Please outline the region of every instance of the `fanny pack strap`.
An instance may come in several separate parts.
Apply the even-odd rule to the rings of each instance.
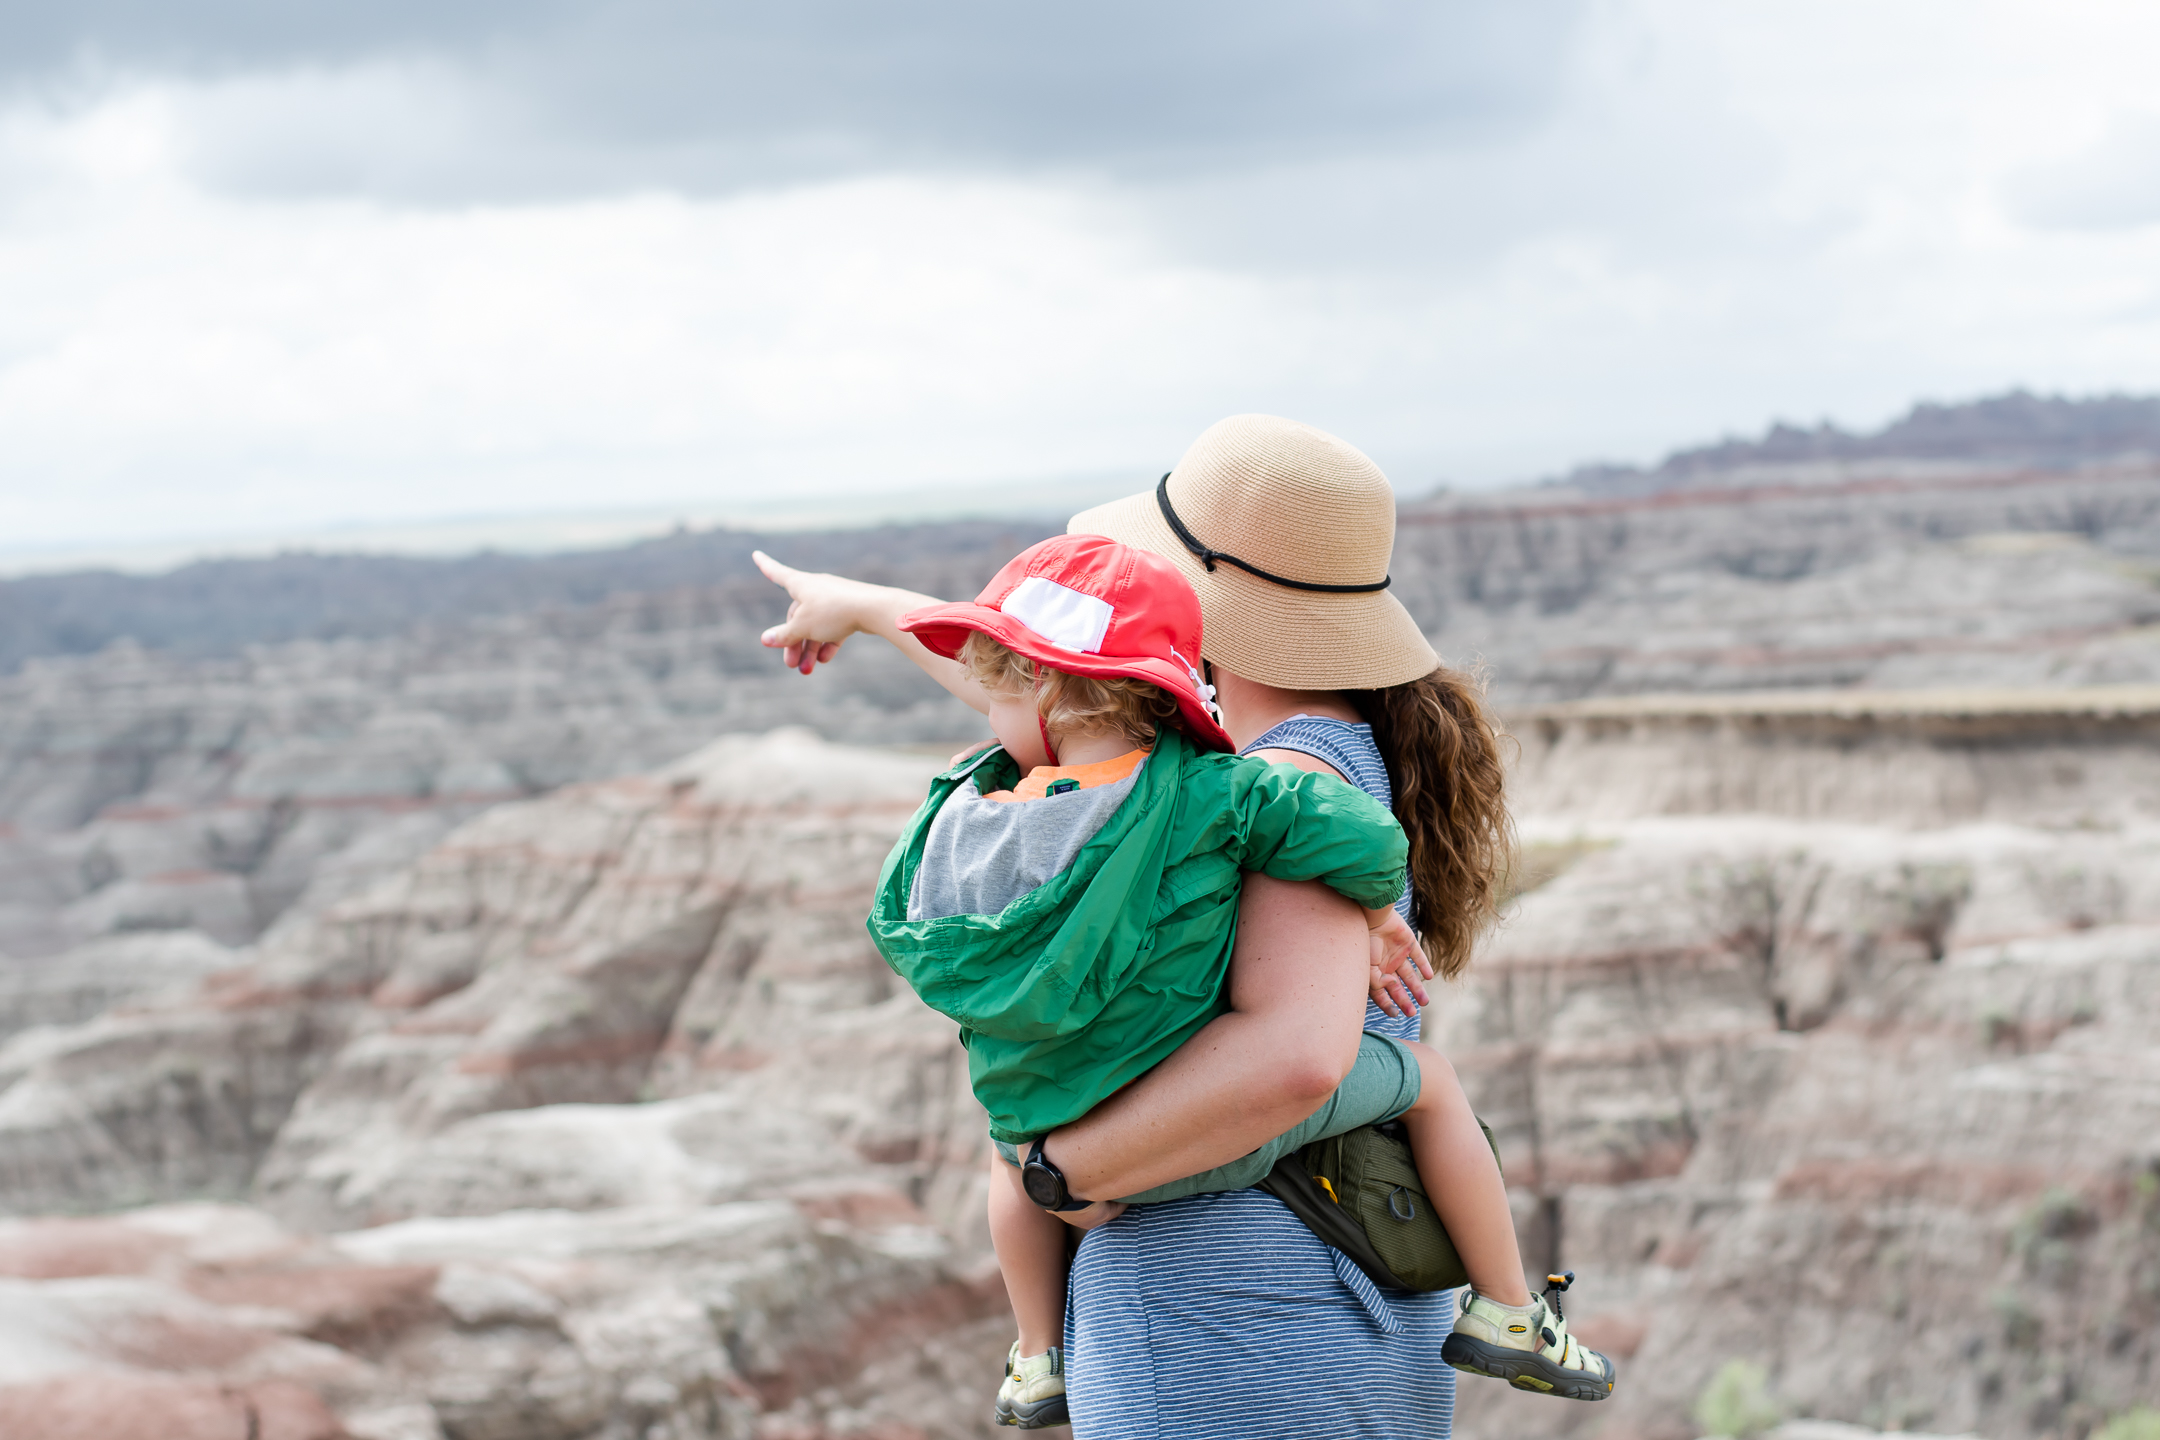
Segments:
[[[1282,1158],[1267,1177],[1254,1186],[1275,1196],[1319,1239],[1343,1254],[1380,1288],[1402,1291],[1413,1288],[1386,1265],[1360,1225],[1306,1170],[1298,1152]]]

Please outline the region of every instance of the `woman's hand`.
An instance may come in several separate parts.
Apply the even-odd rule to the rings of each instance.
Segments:
[[[779,562],[761,551],[753,551],[752,558],[766,577],[789,592],[791,602],[785,622],[763,632],[760,642],[769,648],[782,648],[786,665],[808,676],[817,664],[831,662],[846,639],[865,628],[864,616],[880,588],[830,574],[800,571]]]
[[[1369,990],[1373,1002],[1392,1017],[1419,1014],[1429,998],[1419,981],[1431,978],[1434,972],[1414,932],[1397,911],[1367,911],[1371,960]]]

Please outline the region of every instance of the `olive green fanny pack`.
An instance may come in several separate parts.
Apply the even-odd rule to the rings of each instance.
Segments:
[[[1257,1187],[1276,1196],[1320,1239],[1345,1254],[1379,1287],[1422,1293],[1467,1285],[1468,1275],[1425,1190],[1401,1123],[1390,1121],[1314,1142],[1283,1158]],[[1498,1159],[1490,1127],[1479,1125]]]

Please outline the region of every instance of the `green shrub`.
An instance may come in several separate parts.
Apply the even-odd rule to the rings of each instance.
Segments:
[[[1694,1408],[1694,1415],[1705,1435],[1742,1440],[1761,1435],[1780,1424],[1783,1413],[1767,1392],[1767,1373],[1762,1365],[1742,1359],[1731,1359],[1719,1369],[1701,1393]],[[2146,1440],[2141,1435],[2128,1440]]]
[[[2104,1426],[2094,1433],[2092,1440],[2160,1440],[2160,1412],[2146,1406],[2139,1406],[2114,1417]]]
[[[2028,1350],[2036,1348],[2042,1334],[2042,1322],[2025,1300],[2014,1288],[2002,1287],[1990,1293],[1989,1302],[2002,1322],[2005,1343],[2015,1349]]]

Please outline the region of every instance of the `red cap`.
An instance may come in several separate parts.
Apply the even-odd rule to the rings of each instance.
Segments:
[[[939,655],[954,659],[971,632],[984,633],[1017,653],[1064,672],[1093,677],[1125,677],[1156,683],[1177,701],[1187,732],[1205,749],[1231,751],[1236,747],[1221,725],[1199,667],[1202,623],[1197,593],[1170,561],[1098,535],[1063,535],[1033,545],[1002,568],[974,602],[927,607],[902,616],[898,624]]]

